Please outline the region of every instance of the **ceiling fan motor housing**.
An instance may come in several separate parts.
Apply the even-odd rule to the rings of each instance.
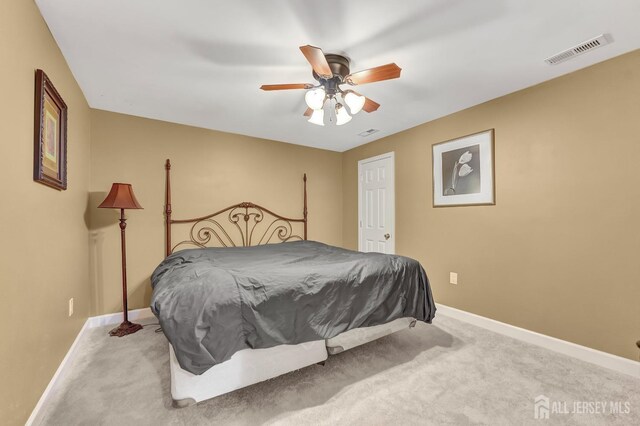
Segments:
[[[341,83],[346,76],[350,74],[350,62],[348,58],[344,56],[335,54],[325,54],[325,57],[334,76],[334,77],[339,76]],[[314,71],[312,73],[314,79],[320,81],[321,77]]]

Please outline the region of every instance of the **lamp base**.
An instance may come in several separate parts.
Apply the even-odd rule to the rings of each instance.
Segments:
[[[133,323],[127,321],[122,323],[116,328],[115,328],[109,332],[110,336],[122,337],[126,335],[134,333],[142,329],[143,327],[142,325]]]

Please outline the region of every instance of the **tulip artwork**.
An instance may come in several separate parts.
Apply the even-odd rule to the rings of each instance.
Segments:
[[[468,150],[463,153],[455,163],[453,167],[451,181],[451,186],[445,189],[444,195],[456,195],[456,185],[459,178],[465,177],[471,174],[475,170],[468,164],[473,158],[473,154]]]

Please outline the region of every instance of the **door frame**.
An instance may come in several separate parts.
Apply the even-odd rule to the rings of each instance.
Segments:
[[[357,191],[358,203],[358,216],[357,220],[358,236],[358,250],[362,252],[362,225],[363,221],[362,210],[362,186],[360,177],[363,165],[367,163],[387,158],[391,159],[390,175],[392,176],[393,184],[390,191],[393,199],[392,204],[392,218],[390,226],[390,232],[393,237],[392,239],[391,250],[394,255],[395,253],[395,214],[396,210],[395,197],[395,190],[396,186],[395,181],[395,152],[391,151],[386,153],[364,159],[358,161],[358,169],[357,173],[358,187]]]

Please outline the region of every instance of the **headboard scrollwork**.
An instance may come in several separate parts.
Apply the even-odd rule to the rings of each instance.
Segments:
[[[172,219],[170,170],[172,166],[168,158],[165,165],[166,175],[165,210],[165,234],[166,242],[165,251],[167,256],[177,249],[190,246],[204,248],[212,245],[226,247],[248,246],[307,239],[307,206],[306,173],[303,178],[304,186],[304,195],[303,218],[298,219],[285,217],[261,206],[250,202],[244,202],[233,205],[208,215],[191,219]],[[172,225],[191,224],[187,238],[172,246]]]

